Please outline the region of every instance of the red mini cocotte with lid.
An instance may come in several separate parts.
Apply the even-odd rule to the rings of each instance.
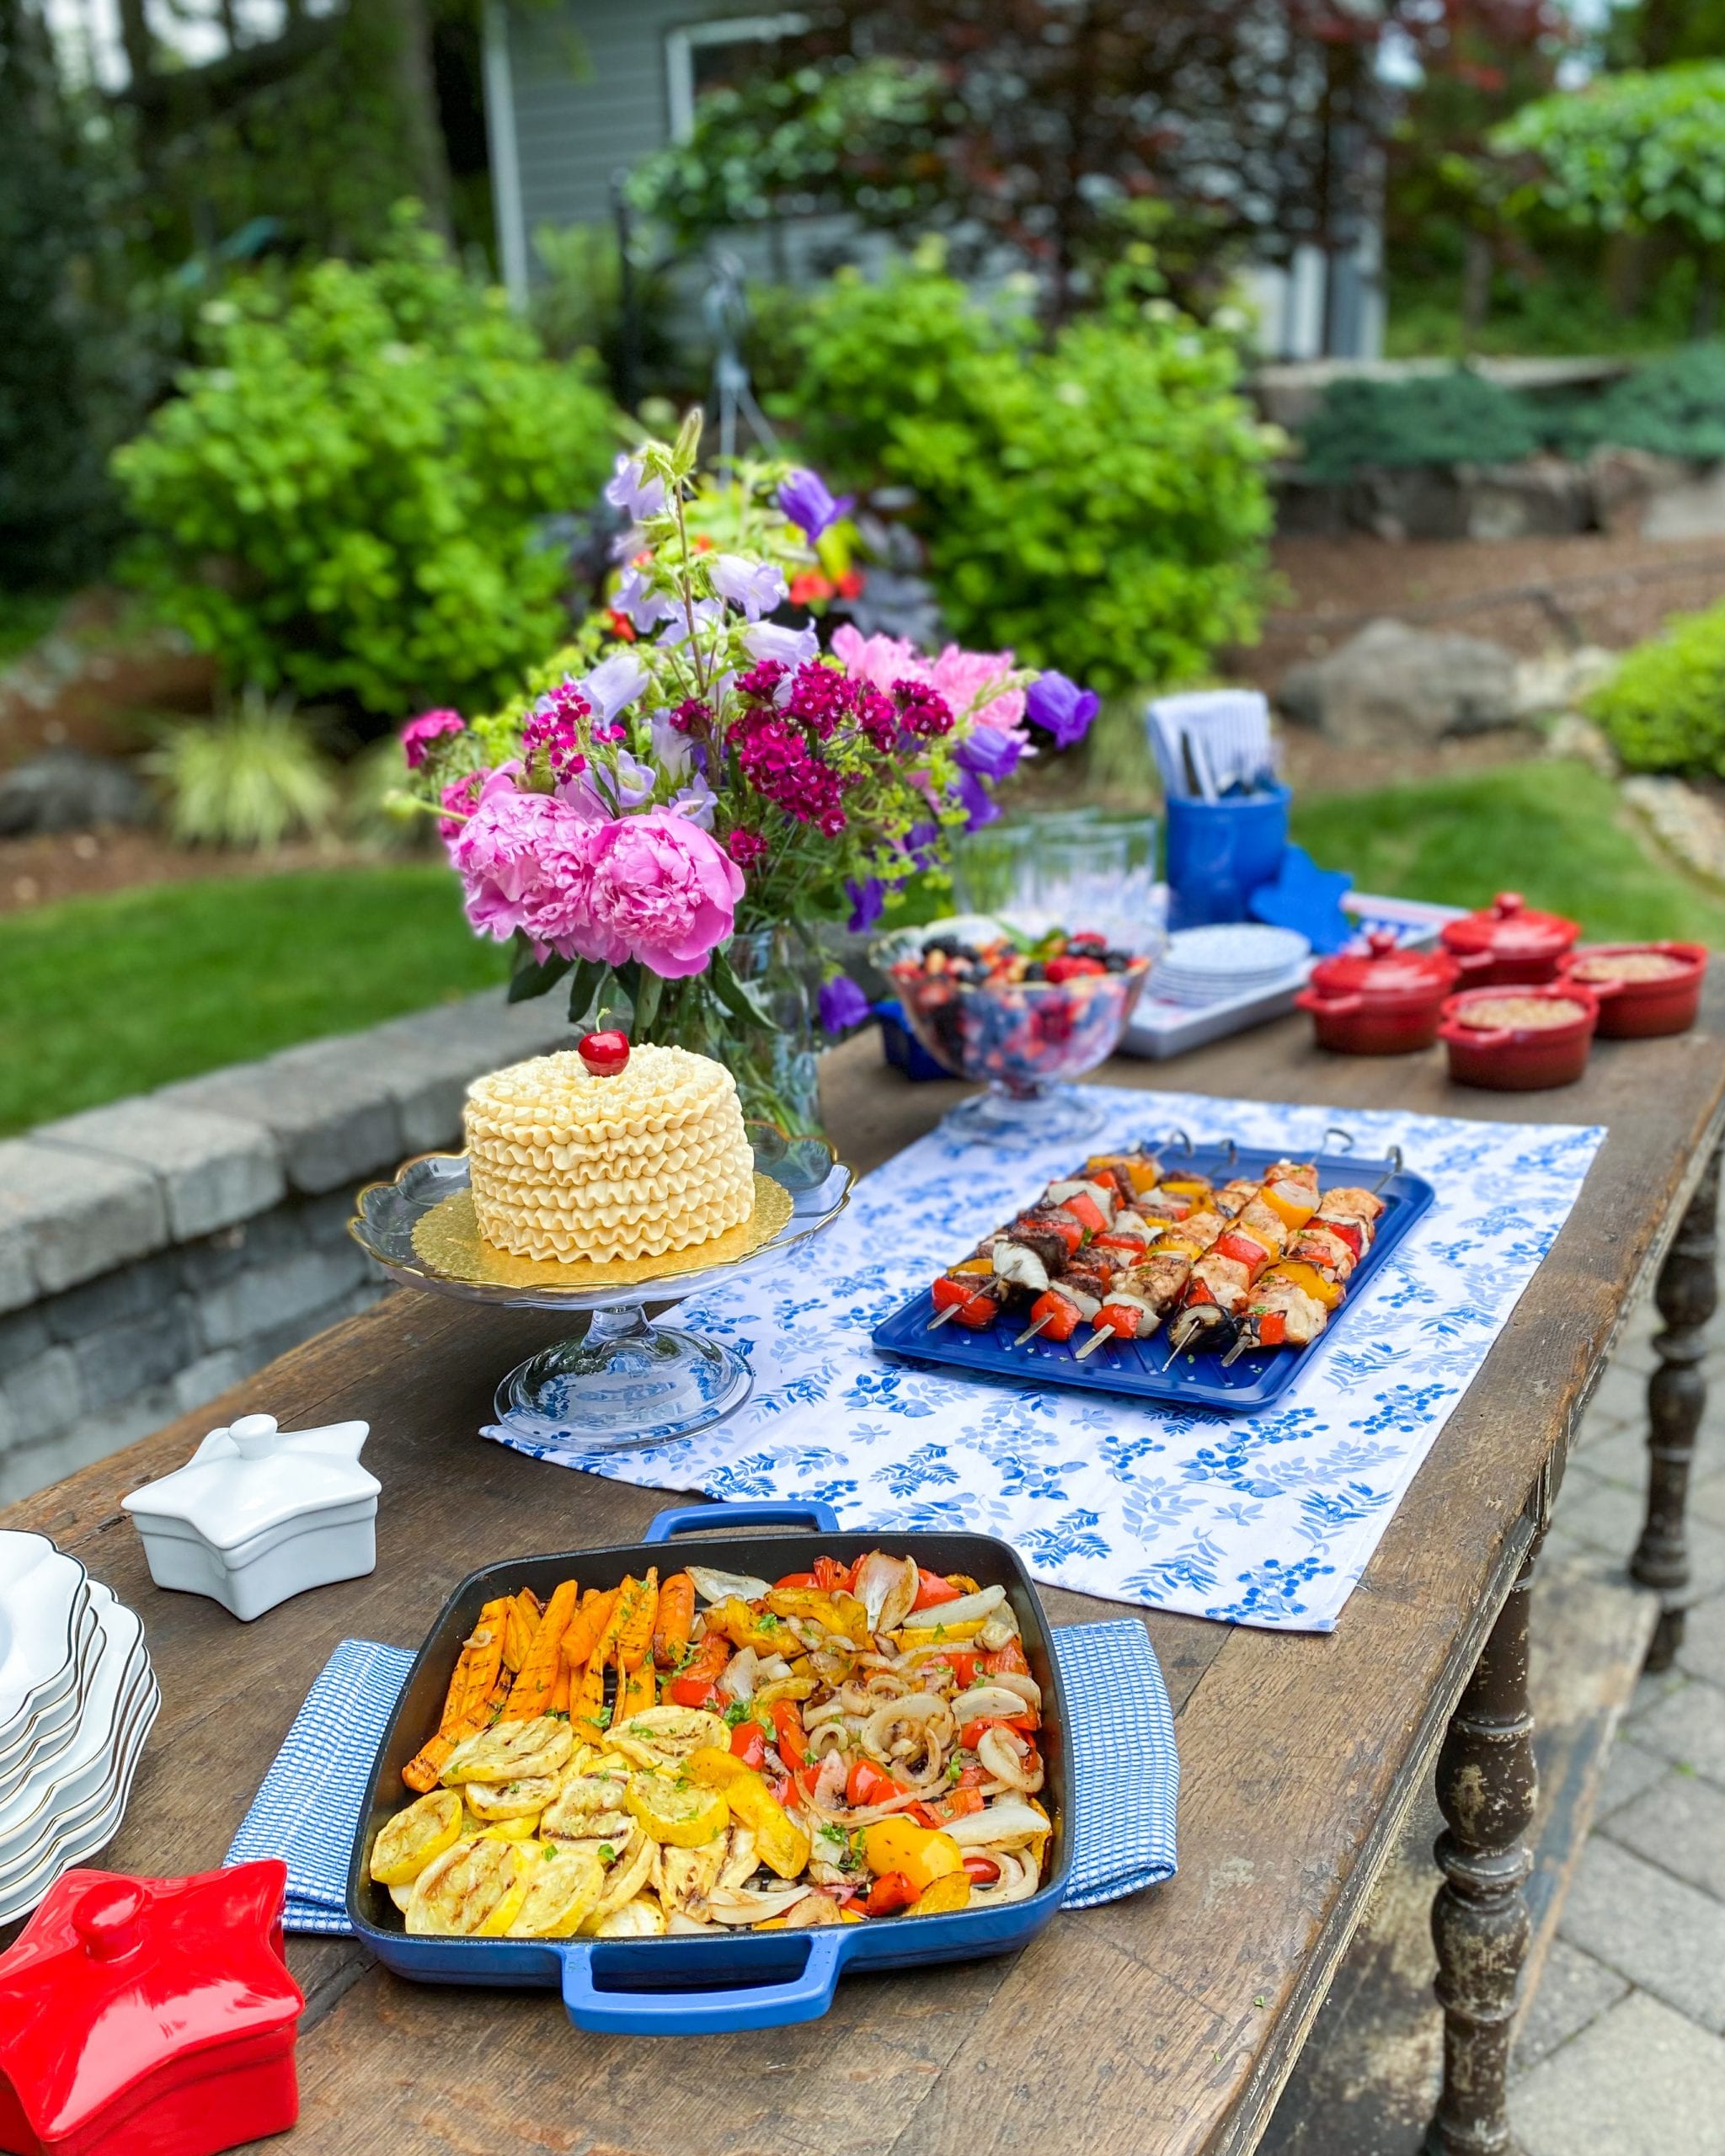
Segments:
[[[0,1963],[0,2150],[24,2156],[204,2156],[291,2128],[298,2116],[294,2047],[303,1997],[285,1966],[280,1921],[287,1872],[280,1860],[269,1860],[182,1879],[144,1879],[76,1868],[61,1877]]]
[[[1514,983],[1541,984],[1554,979],[1561,960],[1578,940],[1579,926],[1566,917],[1529,909],[1519,893],[1504,892],[1498,894],[1490,907],[1445,924],[1439,934],[1444,947],[1459,963],[1466,986],[1490,986]]]
[[[1393,930],[1370,931],[1365,953],[1348,953],[1325,958],[1314,968],[1310,985],[1295,997],[1296,1006],[1311,1014],[1317,1044],[1332,1051],[1365,1054],[1399,1054],[1429,1048],[1436,1038],[1443,1001],[1456,984],[1461,967],[1448,953],[1403,951]]]
[[[1599,1005],[1587,987],[1567,981],[1539,985],[1516,984],[1465,991],[1445,1001],[1439,1036],[1447,1046],[1450,1076],[1456,1082],[1497,1090],[1538,1090],[1578,1081],[1584,1070],[1599,1014]]]

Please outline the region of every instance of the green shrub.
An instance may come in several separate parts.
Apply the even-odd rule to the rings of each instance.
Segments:
[[[1541,446],[1541,432],[1528,400],[1464,368],[1445,373],[1397,381],[1348,378],[1332,382],[1302,434],[1305,465],[1318,478],[1344,479],[1363,467],[1509,462],[1531,454]]]
[[[1071,323],[1045,346],[1015,287],[992,307],[975,299],[926,248],[873,283],[845,271],[818,293],[791,330],[801,367],[781,403],[799,424],[809,457],[845,484],[909,486],[948,623],[963,642],[1012,648],[1024,662],[1057,668],[1103,691],[1191,677],[1219,645],[1255,633],[1271,513],[1263,468],[1282,438],[1260,424],[1236,392],[1238,363],[1233,345],[1161,300],[1116,306]]]
[[[1725,457],[1725,344],[1716,341],[1695,344],[1644,365],[1613,384],[1602,396],[1576,407],[1564,444],[1572,454],[1583,455],[1596,444],[1610,443],[1701,462]]]
[[[205,312],[200,365],[115,462],[142,537],[130,556],[130,574],[229,675],[314,698],[341,697],[376,713],[398,714],[426,704],[492,702],[560,636],[563,566],[556,549],[536,547],[536,520],[589,496],[615,453],[613,409],[581,367],[552,365],[499,293],[471,282],[405,205],[382,257],[366,267],[326,259],[286,287],[265,277],[240,280]]]
[[[1613,679],[1596,691],[1588,703],[1590,714],[1605,728],[1626,765],[1633,770],[1701,772],[1725,776],[1725,605],[1670,619],[1662,634],[1628,653]]]
[[[182,843],[261,849],[273,847],[296,832],[320,830],[329,825],[338,795],[328,761],[307,721],[287,703],[272,702],[261,691],[249,685],[234,705],[210,721],[190,721],[168,728],[158,747],[144,758],[144,767],[164,795],[170,831]]]

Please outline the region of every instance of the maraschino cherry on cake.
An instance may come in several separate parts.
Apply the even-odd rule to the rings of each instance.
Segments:
[[[620,1032],[586,1035],[575,1049],[534,1058],[482,1077],[469,1087],[464,1117],[473,1200],[481,1235],[497,1249],[535,1260],[612,1262],[664,1255],[691,1248],[749,1220],[754,1210],[753,1160],[734,1079],[718,1062],[681,1048],[630,1043]]]

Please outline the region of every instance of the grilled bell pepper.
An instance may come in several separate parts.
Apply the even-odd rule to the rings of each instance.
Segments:
[[[963,1854],[958,1844],[943,1831],[926,1828],[899,1817],[873,1822],[863,1830],[863,1855],[868,1868],[878,1878],[900,1873],[911,1883],[916,1895],[921,1895],[939,1878],[962,1869]]]

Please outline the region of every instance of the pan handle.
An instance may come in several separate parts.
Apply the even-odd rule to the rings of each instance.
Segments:
[[[595,1983],[595,1971],[644,1969],[662,1947],[657,1940],[636,1951],[623,1942],[580,1943],[562,1954],[562,1990],[566,2009],[574,2026],[593,2032],[683,2036],[781,2026],[820,2019],[830,2008],[843,1959],[844,1932],[836,1926],[807,1932],[807,1952],[801,1972],[786,1981],[773,1984],[677,1991],[602,1990]]]
[[[645,1544],[665,1543],[676,1534],[688,1530],[710,1532],[729,1524],[776,1524],[809,1528],[825,1533],[841,1532],[838,1518],[831,1505],[818,1500],[758,1500],[672,1508],[656,1514],[642,1539]]]

